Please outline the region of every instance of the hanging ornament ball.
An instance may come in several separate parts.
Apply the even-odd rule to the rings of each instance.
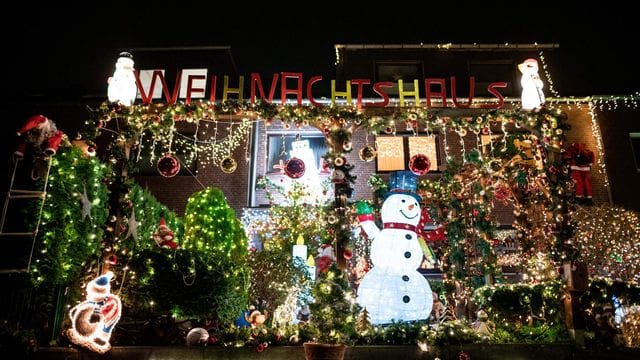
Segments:
[[[157,169],[160,175],[168,178],[173,177],[178,174],[180,168],[180,164],[177,158],[172,154],[168,153],[159,159],[157,165]]]
[[[346,151],[351,151],[352,149],[352,142],[350,141],[344,141],[343,144],[343,150]]]
[[[334,164],[336,167],[340,167],[344,165],[345,163],[345,159],[342,157],[338,157],[334,160]]]
[[[428,173],[431,165],[431,161],[426,155],[422,154],[416,154],[410,159],[409,166],[410,171],[416,175],[420,176],[424,175]]]
[[[367,162],[374,160],[377,154],[376,150],[372,147],[370,146],[366,146],[360,150],[359,155],[361,160]]]
[[[222,160],[220,168],[223,172],[229,174],[234,172],[237,168],[237,164],[236,160],[231,157],[226,157]]]
[[[286,162],[284,171],[286,175],[293,179],[299,178],[303,176],[305,172],[305,165],[304,161],[298,158],[294,157]]]
[[[352,259],[353,255],[353,254],[352,250],[348,249],[345,249],[343,252],[343,257],[347,260],[348,260]]]
[[[107,257],[106,263],[107,263],[111,265],[116,265],[117,263],[117,256],[115,255],[111,255]]]
[[[111,215],[113,216],[110,216],[109,221],[112,222],[116,222],[117,218],[115,215]]]
[[[459,136],[461,137],[465,137],[467,134],[467,130],[463,128],[462,128],[457,131]]]

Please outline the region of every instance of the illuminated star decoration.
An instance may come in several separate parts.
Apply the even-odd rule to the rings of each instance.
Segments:
[[[87,216],[92,220],[91,214],[92,204],[92,203],[88,198],[86,190],[86,185],[83,184],[83,195],[81,196],[82,212],[82,220],[84,221]]]
[[[135,214],[135,209],[132,209],[132,213],[131,216],[128,221],[128,231],[125,237],[125,239],[130,238],[128,237],[133,236],[133,238],[137,243],[138,237],[137,229],[138,225],[138,222],[136,221]]]

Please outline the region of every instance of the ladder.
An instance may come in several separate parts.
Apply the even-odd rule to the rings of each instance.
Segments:
[[[6,196],[2,213],[0,220],[0,238],[31,238],[31,245],[29,255],[26,267],[16,267],[0,268],[0,274],[9,273],[29,272],[32,260],[36,240],[41,222],[41,218],[46,198],[46,191],[48,183],[49,174],[52,162],[52,157],[50,156],[43,159],[46,163],[46,172],[43,174],[44,178],[44,182],[42,190],[35,190],[15,189],[14,186],[18,164],[24,159],[20,157],[14,158],[14,164],[8,191]],[[35,224],[35,228],[31,231],[15,232],[5,232],[5,224],[11,201],[17,199],[40,199],[40,203],[37,215],[37,220]]]

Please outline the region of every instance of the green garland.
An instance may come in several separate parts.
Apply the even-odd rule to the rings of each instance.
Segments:
[[[36,284],[45,284],[49,286],[70,286],[78,282],[84,276],[83,272],[92,265],[96,265],[100,259],[101,251],[101,243],[104,233],[102,227],[108,217],[108,190],[103,182],[110,169],[96,158],[83,158],[81,149],[64,147],[53,158],[48,181],[47,195],[42,215],[41,226],[34,253],[35,260],[31,268],[31,275]],[[83,215],[82,196],[86,189],[87,200],[91,203],[89,214]]]
[[[484,308],[489,315],[493,318],[497,325],[518,323],[525,324],[557,324],[561,322],[562,316],[562,306],[561,297],[563,293],[563,284],[559,281],[553,281],[534,285],[524,284],[510,284],[480,287],[473,293],[473,300],[480,308]]]

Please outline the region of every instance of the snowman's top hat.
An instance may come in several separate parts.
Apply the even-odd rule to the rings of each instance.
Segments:
[[[420,196],[417,193],[417,186],[418,176],[410,171],[397,171],[390,174],[390,178],[389,185],[389,191],[385,194],[385,199],[391,195],[398,194],[403,194],[413,196],[419,203],[421,200]]]

